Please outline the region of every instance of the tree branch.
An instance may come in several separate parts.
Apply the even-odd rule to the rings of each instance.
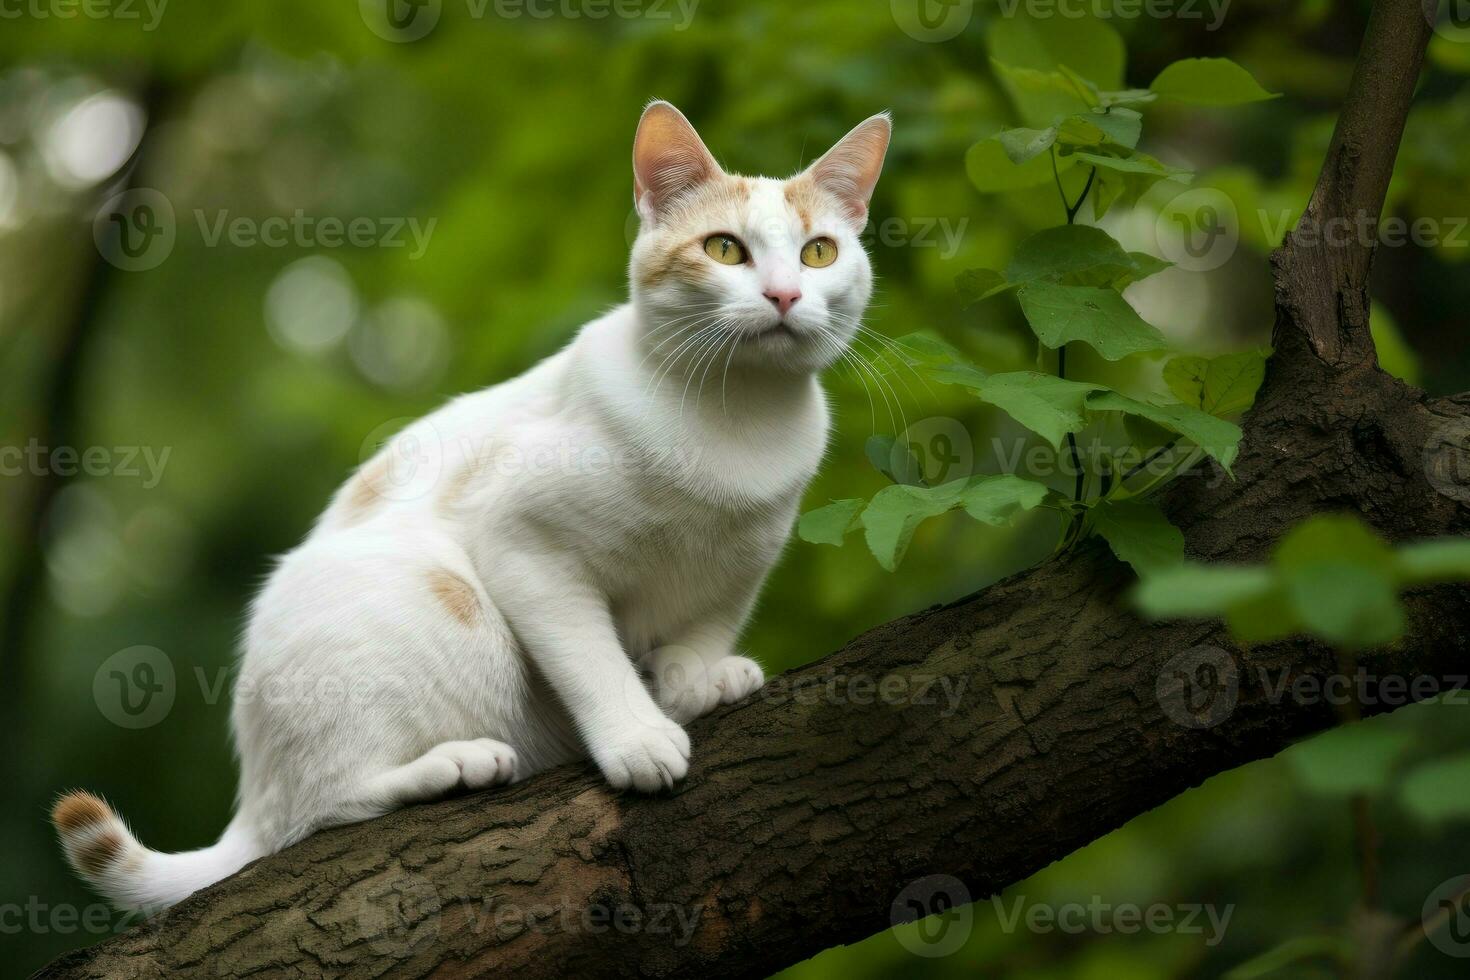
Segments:
[[[366,824],[323,832],[198,894],[146,925],[54,962],[41,977],[151,976],[178,973],[368,976],[755,976],[885,928],[915,911],[893,901],[916,878],[952,875],[977,899],[1006,887],[1214,774],[1272,755],[1299,737],[1334,725],[1337,712],[1319,687],[1340,674],[1333,651],[1302,639],[1239,652],[1218,623],[1142,623],[1122,597],[1127,578],[1104,549],[1089,545],[961,601],[876,628],[820,662],[775,678],[764,693],[691,726],[696,761],[684,785],[662,798],[613,797],[587,768],[564,767],[507,790],[410,808]],[[1324,247],[1295,240],[1276,256],[1279,349],[1247,428],[1234,486],[1183,478],[1167,500],[1197,557],[1257,560],[1288,525],[1321,510],[1355,509],[1392,538],[1466,531],[1470,518],[1458,433],[1470,433],[1470,396],[1433,401],[1376,370],[1367,333],[1365,280],[1372,246]],[[1428,33],[1417,0],[1379,2],[1309,215],[1377,214]],[[1410,700],[1454,684],[1470,634],[1470,591],[1446,586],[1409,595],[1410,639],[1363,659],[1371,681],[1346,690],[1367,715]]]

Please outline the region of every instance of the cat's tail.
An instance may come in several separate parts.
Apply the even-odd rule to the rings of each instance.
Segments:
[[[145,848],[107,802],[88,792],[74,791],[61,796],[52,811],[51,818],[71,867],[97,891],[122,909],[156,910],[174,904],[192,893],[241,869],[246,863],[267,853],[238,821],[231,824],[217,844],[190,852],[162,853]]]

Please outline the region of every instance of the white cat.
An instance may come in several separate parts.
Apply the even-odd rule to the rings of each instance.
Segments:
[[[786,181],[724,174],[684,115],[667,102],[653,102],[642,116],[634,146],[635,199],[641,225],[630,263],[630,303],[587,325],[567,348],[515,379],[460,399],[401,431],[348,481],[302,546],[286,555],[253,605],[235,693],[233,721],[242,770],[237,813],[216,845],[171,855],[146,849],[103,801],[80,791],[61,798],[52,816],[73,869],[121,907],[162,908],[324,827],[363,820],[456,790],[490,787],[587,755],[613,787],[655,791],[686,776],[691,745],[680,724],[761,687],[762,668],[733,649],[761,585],[787,540],[801,496],[825,452],[829,414],[815,374],[839,358],[870,301],[873,273],[859,238],[891,135],[887,114],[866,120],[805,172]]]

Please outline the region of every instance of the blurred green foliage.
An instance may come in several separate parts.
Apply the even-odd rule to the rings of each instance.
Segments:
[[[332,491],[383,435],[454,394],[521,372],[622,296],[633,219],[628,154],[638,110],[654,95],[679,103],[731,170],[790,174],[874,110],[892,108],[897,128],[869,242],[881,283],[868,325],[891,338],[929,329],[992,373],[1035,367],[1037,353],[1018,311],[994,303],[962,309],[952,282],[962,269],[1003,268],[1022,238],[1065,219],[1052,186],[980,194],[965,172],[969,148],[1041,107],[1016,107],[1018,81],[988,61],[997,36],[1028,47],[1039,69],[1086,32],[1084,74],[1114,88],[1144,85],[1178,58],[1230,56],[1281,99],[1221,111],[1149,105],[1144,150],[1228,196],[1242,248],[1210,272],[1170,269],[1130,289],[1129,300],[1179,348],[1205,356],[1268,343],[1272,294],[1264,255],[1307,200],[1361,31],[1366,4],[1235,0],[1220,20],[1111,18],[1105,31],[1064,18],[1007,17],[999,3],[977,3],[954,36],[930,42],[904,3],[703,1],[691,16],[542,18],[446,0],[435,29],[409,44],[385,40],[355,3],[170,2],[158,21],[41,16],[28,4],[0,33],[0,446],[25,447],[74,416],[74,447],[147,448],[164,463],[156,483],[120,465],[67,480],[41,518],[44,547],[33,567],[24,548],[41,477],[29,470],[0,478],[5,589],[30,576],[41,588],[21,612],[22,641],[0,651],[12,748],[0,764],[0,936],[10,973],[100,936],[80,923],[97,901],[64,870],[44,820],[56,792],[79,784],[109,795],[149,845],[174,851],[211,842],[229,817],[234,784],[225,692],[243,611],[272,558],[299,540]],[[1281,942],[1337,931],[1356,899],[1350,817],[1328,780],[1300,776],[1332,764],[1305,747],[1217,778],[1007,891],[1006,902],[1218,903],[1235,909],[1220,943],[1187,933],[1012,930],[982,895],[965,945],[944,959],[914,955],[901,928],[793,968],[791,976],[1179,977],[1220,975]],[[975,590],[1044,556],[1056,538],[1056,516],[1043,514],[1012,529],[941,517],[916,529],[902,576],[834,549],[794,544],[767,589],[746,642],[773,671],[815,659],[873,623]],[[805,505],[875,492],[887,482],[864,458],[870,436],[946,437],[956,453],[944,464],[982,473],[1000,445],[1031,445],[1024,430],[956,388],[838,374],[830,379],[839,425],[831,461]],[[1398,371],[1441,393],[1470,388],[1470,362],[1459,322],[1470,280],[1451,271],[1467,252],[1447,236],[1381,250],[1374,290]],[[1470,99],[1459,90],[1467,49],[1440,35],[1407,138],[1391,213],[1448,224],[1470,212]],[[1386,842],[1383,906],[1414,918],[1433,886],[1470,864],[1464,817],[1436,805],[1433,779],[1387,766],[1404,791],[1374,798]],[[176,243],[161,265],[141,272],[100,269],[92,222],[113,181],[90,166],[136,138],[138,104],[154,107],[139,184],[162,192],[176,214]],[[210,245],[217,220],[290,218],[417,220],[427,248]],[[178,682],[172,711],[150,728],[120,728],[100,712],[93,679],[108,656],[138,644],[166,651]],[[1392,731],[1404,762],[1451,757],[1470,735],[1464,707],[1437,703],[1370,723]],[[1162,203],[1145,198],[1105,222],[1124,247],[1154,253]],[[1111,364],[1079,355],[1068,376],[1168,390],[1157,362]],[[1424,945],[1409,965],[1418,977],[1460,976],[1457,962]]]

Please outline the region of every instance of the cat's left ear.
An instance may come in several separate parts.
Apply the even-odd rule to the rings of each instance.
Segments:
[[[892,127],[890,114],[884,112],[870,118],[857,126],[806,171],[806,175],[841,201],[850,220],[860,228],[866,224],[871,197],[880,175],[891,137]]]

